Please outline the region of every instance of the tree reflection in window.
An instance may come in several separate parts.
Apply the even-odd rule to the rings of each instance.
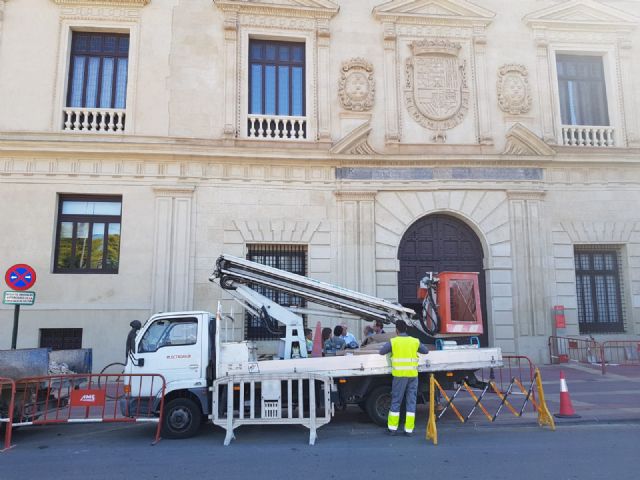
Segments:
[[[56,240],[54,273],[117,273],[119,265],[120,235],[121,223],[121,197],[61,196],[59,200],[57,233]]]

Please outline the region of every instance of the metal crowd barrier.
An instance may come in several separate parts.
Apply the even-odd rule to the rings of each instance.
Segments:
[[[599,366],[603,375],[606,373],[607,366],[640,366],[640,340],[613,340],[600,343],[592,339],[585,339],[566,337],[550,336],[548,342],[550,359],[550,363],[567,363],[571,361]]]
[[[550,363],[563,363],[574,362],[595,365],[601,365],[603,360],[602,346],[592,339],[585,339],[566,337],[554,336],[550,336],[548,340]]]
[[[611,340],[602,343],[602,353],[603,357],[602,368],[603,373],[606,373],[606,365],[627,366],[636,366],[640,365],[640,340]]]
[[[70,423],[129,423],[144,422],[157,423],[154,445],[160,440],[166,383],[164,377],[158,374],[105,374],[71,374],[23,378],[15,381],[15,395],[11,404],[12,414],[9,418],[12,426],[44,425]],[[113,388],[122,388],[122,392],[116,390],[114,395]]]
[[[467,423],[478,408],[490,422],[495,422],[505,406],[515,417],[522,417],[527,404],[531,404],[537,415],[538,424],[542,426],[546,425],[555,431],[555,423],[549,411],[546,403],[540,373],[536,368],[531,382],[528,388],[524,386],[518,377],[513,377],[505,390],[499,388],[494,380],[489,380],[482,391],[477,396],[471,386],[464,382],[449,397],[432,373],[430,377],[430,387],[429,410],[426,438],[431,439],[436,446],[438,444],[436,423],[446,412],[450,408],[461,423]],[[455,402],[461,392],[467,392],[474,403],[465,415]],[[486,394],[495,392],[499,402],[493,414],[488,410],[492,408],[488,404]],[[509,398],[518,390],[525,398],[519,407],[513,405]],[[436,415],[436,387],[446,402],[443,408]],[[538,400],[533,396],[537,393]]]
[[[4,431],[4,448],[0,449],[0,453],[11,448],[12,427],[12,422],[15,400],[16,388],[14,380],[7,378],[0,378],[0,433]]]
[[[212,422],[226,430],[224,445],[229,445],[234,436],[234,430],[243,425],[298,424],[310,429],[309,444],[314,445],[317,438],[317,429],[330,421],[333,414],[333,405],[330,398],[332,381],[330,377],[306,373],[283,374],[257,374],[229,376],[215,380],[211,388],[213,401]],[[322,416],[318,415],[318,407],[322,407]]]

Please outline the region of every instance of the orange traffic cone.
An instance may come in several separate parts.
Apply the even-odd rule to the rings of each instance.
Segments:
[[[571,401],[565,377],[563,372],[561,369],[560,374],[560,412],[553,415],[558,418],[580,418],[580,416],[576,414]]]

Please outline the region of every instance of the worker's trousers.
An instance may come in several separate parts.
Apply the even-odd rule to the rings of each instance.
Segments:
[[[393,377],[391,407],[388,416],[388,430],[395,431],[399,428],[400,412],[400,408],[404,396],[406,405],[405,431],[409,433],[413,432],[415,425],[415,416],[417,395],[418,377]]]

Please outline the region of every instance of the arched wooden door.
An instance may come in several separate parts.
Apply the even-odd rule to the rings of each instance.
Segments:
[[[480,339],[482,345],[487,346],[487,327],[486,290],[483,266],[483,250],[479,239],[470,227],[460,220],[451,216],[440,214],[433,214],[419,219],[407,230],[402,239],[399,248],[398,256],[400,263],[400,270],[398,276],[398,294],[399,302],[405,306],[420,312],[421,304],[417,296],[417,289],[419,281],[427,271],[439,272],[444,271],[479,272],[479,281],[481,304],[484,327],[484,333]]]

